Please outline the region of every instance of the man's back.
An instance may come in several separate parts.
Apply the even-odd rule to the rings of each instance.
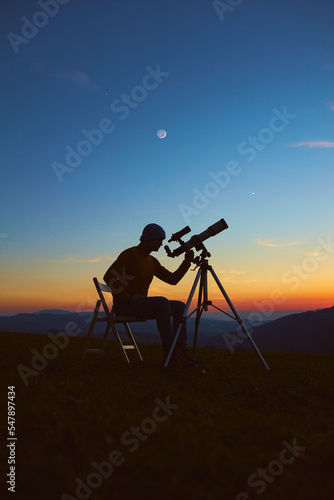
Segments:
[[[143,253],[139,245],[123,251],[112,265],[108,269],[104,276],[104,280],[112,290],[113,294],[114,302],[127,300],[134,295],[138,295],[147,296],[149,287],[155,274],[160,264],[156,258],[150,255]]]

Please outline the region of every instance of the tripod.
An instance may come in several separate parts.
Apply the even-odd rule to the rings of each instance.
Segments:
[[[202,243],[202,251],[201,255],[196,257],[193,261],[199,269],[196,276],[186,304],[182,319],[179,326],[169,353],[166,359],[164,367],[167,367],[171,358],[181,330],[183,323],[189,317],[196,311],[195,329],[193,348],[193,356],[195,353],[199,324],[202,313],[208,310],[208,306],[214,307],[238,322],[243,331],[246,335],[252,346],[260,358],[266,369],[269,370],[269,368],[244,324],[234,307],[211,265],[209,265],[208,257],[210,257],[210,254]],[[209,270],[224,297],[232,312],[233,316],[213,305],[211,301],[208,300],[208,284],[207,280],[208,272]],[[198,300],[196,309],[188,316],[187,316],[189,308],[199,281],[200,281],[198,295]]]

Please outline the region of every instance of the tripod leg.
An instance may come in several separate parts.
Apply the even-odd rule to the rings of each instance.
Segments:
[[[205,267],[201,276],[199,289],[197,309],[195,324],[195,329],[193,343],[193,348],[192,355],[195,356],[195,353],[197,341],[198,331],[200,320],[203,310],[207,310],[207,300],[208,296],[207,289],[207,272]],[[203,305],[202,302],[202,295],[203,297]]]
[[[193,344],[193,349],[192,354],[194,358],[195,355],[196,345],[197,341],[198,331],[200,320],[202,314],[204,309],[204,305],[199,303],[197,312],[196,317],[195,326],[195,330]]]
[[[179,326],[178,327],[173,343],[166,359],[164,366],[166,368],[168,365],[176,344],[181,331],[182,325],[183,327],[183,322],[186,321],[187,313],[188,311],[194,294],[200,277],[202,272],[201,268],[199,268],[190,293],[185,308],[182,319]]]
[[[219,288],[227,302],[230,308],[235,316],[235,318],[239,324],[246,335],[252,346],[260,358],[267,370],[269,370],[269,368],[248,331],[243,323],[243,322],[240,316],[239,316],[232,303],[220,282],[216,274],[212,268],[210,267],[210,271]]]

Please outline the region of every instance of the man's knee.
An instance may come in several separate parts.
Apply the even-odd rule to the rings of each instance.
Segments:
[[[156,306],[159,309],[168,309],[170,312],[170,302],[167,298],[163,297],[154,297]]]
[[[171,305],[172,313],[176,315],[182,315],[185,309],[186,305],[184,302],[180,301],[171,301]]]
[[[168,306],[170,301],[166,298],[161,296],[157,296],[155,297],[154,298],[154,299],[157,303],[166,305],[167,304],[168,304]]]

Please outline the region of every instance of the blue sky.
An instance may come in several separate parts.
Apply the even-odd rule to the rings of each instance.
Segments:
[[[15,294],[12,282],[25,275],[22,308],[30,309],[23,300],[41,283],[55,279],[64,290],[72,289],[74,298],[77,276],[83,293],[89,293],[91,276],[102,274],[121,250],[137,243],[143,227],[150,222],[160,223],[169,235],[189,224],[195,234],[224,217],[230,229],[209,242],[216,268],[240,270],[246,282],[230,279],[234,297],[263,297],[276,287],[281,275],[312,252],[319,237],[328,238],[332,233],[333,207],[334,87],[333,26],[334,4],[329,1],[243,1],[222,14],[222,2],[200,1],[87,1],[71,0],[63,4],[13,0],[4,7],[1,19],[2,95],[0,256],[3,269],[3,292],[6,302],[3,311],[14,309]],[[329,277],[333,270],[333,255],[328,251],[328,259],[316,269],[291,300],[291,307],[303,300],[312,305],[311,285],[314,281],[314,304],[328,305],[333,295]],[[66,164],[67,146],[76,151],[80,142],[87,139],[82,132],[98,128],[102,122],[113,129],[72,168]],[[238,162],[238,172],[231,176],[225,186],[212,186],[212,173],[224,172],[231,161]],[[26,19],[43,24],[26,42],[15,44],[12,33],[22,36]],[[271,130],[272,118],[285,110],[290,119]],[[35,14],[42,11],[42,3],[57,11],[53,18]],[[119,104],[129,94],[127,113],[114,112]],[[161,250],[158,256],[168,268],[177,266]],[[55,162],[64,164],[69,171],[57,176],[53,166]],[[203,208],[194,208],[193,199],[200,191]],[[254,139],[256,155],[242,153]],[[160,140],[156,134],[162,127],[168,134]],[[53,306],[54,297],[50,291],[48,306]],[[246,290],[252,279],[259,281]],[[154,80],[153,71],[163,74]],[[143,90],[144,81],[151,87]]]

